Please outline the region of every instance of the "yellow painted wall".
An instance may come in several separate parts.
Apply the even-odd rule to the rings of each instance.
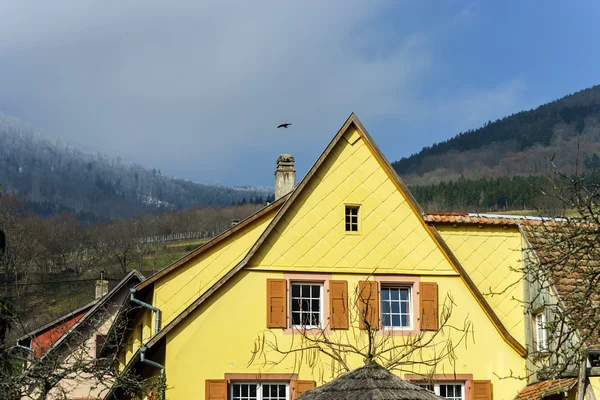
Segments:
[[[205,399],[204,380],[209,379],[223,379],[224,373],[291,373],[294,369],[292,358],[271,369],[263,367],[261,362],[248,366],[256,337],[266,330],[266,278],[282,278],[283,273],[245,270],[240,273],[205,304],[167,336],[165,364],[169,389],[167,395],[168,400],[191,399]],[[525,361],[504,342],[472,296],[458,277],[429,277],[423,279],[438,282],[440,305],[447,293],[452,295],[455,306],[451,322],[460,326],[467,319],[473,322],[473,336],[457,349],[458,359],[455,369],[446,362],[438,368],[437,373],[473,374],[474,379],[492,379],[495,400],[512,399],[526,383],[512,379],[498,379],[494,374],[507,377],[511,371],[523,371]],[[314,370],[305,365],[301,368],[299,378],[321,382],[330,380],[331,376],[326,357],[322,356],[320,367]],[[273,328],[273,333],[283,347],[289,346],[294,336]],[[365,275],[335,275],[331,279],[348,279],[350,292]],[[356,357],[351,360],[351,367],[359,367],[362,361]],[[276,355],[269,353],[268,360],[276,360]]]
[[[435,226],[443,238],[473,281],[479,289],[511,335],[522,344],[525,344],[524,310],[523,306],[524,296],[521,260],[522,237],[518,229],[514,226],[508,227],[461,225],[455,227],[447,225]]]
[[[600,377],[591,377],[589,378],[590,382],[590,386],[592,387],[593,391],[596,396],[596,398],[598,398],[600,394]]]
[[[265,268],[283,270],[327,271],[331,270],[367,273],[387,273],[400,270],[413,274],[441,274],[454,275],[455,272],[424,227],[421,218],[415,214],[402,194],[374,156],[363,139],[351,128],[338,143],[271,234],[249,264],[258,269]],[[345,204],[359,204],[360,234],[346,233],[344,225]]]
[[[247,253],[271,220],[277,210],[273,210],[224,240],[209,250],[163,277],[154,283],[153,299],[152,304],[161,310],[161,325],[164,327],[207,289],[238,263]],[[152,328],[154,331],[154,321],[152,321]]]

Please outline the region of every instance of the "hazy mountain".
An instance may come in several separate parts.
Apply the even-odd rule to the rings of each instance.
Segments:
[[[200,184],[185,180],[163,176],[160,170],[148,169],[136,164],[123,164],[119,158],[85,152],[59,141],[51,141],[44,138],[33,128],[14,118],[0,114],[0,181],[4,191],[12,192],[22,198],[31,209],[43,215],[47,215],[64,210],[74,211],[83,216],[94,218],[126,217],[159,209],[180,209],[198,205],[210,207],[259,202],[264,202],[272,196],[272,188],[236,187]]]

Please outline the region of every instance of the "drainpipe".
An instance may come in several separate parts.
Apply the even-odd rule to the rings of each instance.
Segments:
[[[139,305],[147,308],[155,312],[155,334],[158,334],[160,330],[160,313],[161,315],[160,309],[157,308],[134,297],[136,290],[135,288],[130,288],[130,301]]]
[[[165,369],[163,365],[153,361],[146,359],[145,353],[148,347],[144,346],[143,345],[140,349],[140,362],[143,364],[149,365],[149,366],[160,369],[160,378],[164,380]],[[160,388],[161,392],[165,389],[164,388]],[[164,398],[164,391],[162,394],[162,398]]]
[[[159,369],[161,370],[161,375],[165,374],[164,373],[164,366],[156,362],[146,359],[145,354],[147,347],[143,345],[140,349],[140,361],[143,363]]]

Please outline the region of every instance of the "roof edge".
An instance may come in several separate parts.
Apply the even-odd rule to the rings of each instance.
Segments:
[[[272,210],[286,201],[290,194],[288,194],[258,210],[254,213],[247,217],[239,223],[223,232],[209,241],[203,244],[194,250],[154,274],[136,286],[136,290],[143,290],[156,281],[165,276],[182,265],[200,255],[221,242],[230,236],[246,227]]]
[[[465,284],[482,308],[494,326],[506,343],[510,345],[520,356],[525,357],[527,353],[527,351],[524,346],[515,339],[508,331],[470,277],[460,262],[443,239],[435,227],[429,226],[430,231],[442,250],[451,262]]]

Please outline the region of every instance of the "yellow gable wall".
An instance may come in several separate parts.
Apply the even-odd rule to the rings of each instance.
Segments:
[[[295,270],[299,268],[312,271],[340,271],[370,273],[374,271],[378,273],[443,274],[454,275],[454,271],[404,197],[379,163],[364,140],[351,125],[323,163],[250,262],[251,267],[263,269]],[[360,204],[359,217],[359,234],[345,232],[344,220],[345,204]]]
[[[189,262],[161,278],[154,284],[153,305],[161,310],[161,326],[165,326],[206,290],[231,269],[244,257],[272,219],[277,210],[273,210],[256,220]]]
[[[460,225],[456,227],[445,225],[435,226],[443,238],[480,291],[484,296],[503,324],[514,338],[521,343],[526,343],[525,335],[523,305],[524,295],[521,269],[522,251],[522,236],[515,226],[507,227]]]
[[[283,273],[264,271],[242,270],[210,299],[167,335],[165,364],[168,388],[167,396],[169,400],[205,399],[205,379],[223,379],[225,373],[292,373],[294,364],[291,358],[274,367],[266,368],[260,361],[248,366],[256,338],[266,330],[266,278],[283,278]],[[458,277],[451,276],[433,277],[422,277],[422,281],[434,281],[438,283],[440,308],[447,294],[451,295],[455,304],[451,322],[460,327],[468,318],[473,324],[473,333],[467,342],[457,347],[458,358],[454,369],[447,361],[438,366],[436,373],[473,374],[474,379],[491,380],[493,384],[493,400],[513,399],[518,391],[525,385],[524,381],[513,379],[498,379],[507,376],[513,371],[517,374],[524,370],[524,360],[503,340],[475,300]],[[319,367],[313,370],[305,364],[300,370],[299,379],[314,380],[320,384],[331,379],[327,356],[321,356]],[[333,274],[326,278],[348,280],[350,293],[350,299],[359,280],[366,276]],[[283,348],[288,348],[294,336],[279,329],[272,329],[271,332]],[[352,368],[360,366],[362,361],[355,356],[350,363]],[[334,334],[337,338],[347,333],[350,338],[357,329]],[[278,358],[272,353],[268,353],[267,360],[273,361]],[[456,333],[448,333],[456,340]],[[400,335],[397,344],[403,341]]]

